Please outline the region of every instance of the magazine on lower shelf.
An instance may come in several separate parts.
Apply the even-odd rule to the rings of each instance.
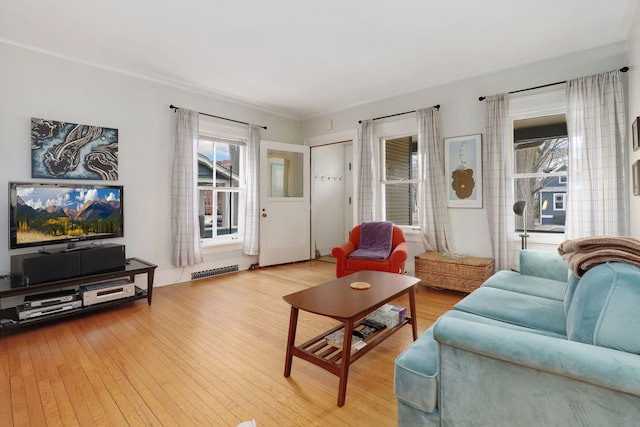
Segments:
[[[343,348],[344,338],[344,330],[340,330],[327,335],[325,338],[328,344],[334,347],[341,349]],[[366,342],[360,337],[353,335],[352,338],[351,349],[351,353],[355,352],[366,346]]]

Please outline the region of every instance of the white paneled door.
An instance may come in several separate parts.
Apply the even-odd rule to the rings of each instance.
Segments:
[[[260,246],[259,265],[264,266],[280,264],[310,259],[310,197],[309,146],[260,141]]]

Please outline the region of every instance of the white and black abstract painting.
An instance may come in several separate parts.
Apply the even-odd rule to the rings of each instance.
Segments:
[[[31,125],[32,178],[46,178],[100,180],[118,180],[118,129],[32,118]]]

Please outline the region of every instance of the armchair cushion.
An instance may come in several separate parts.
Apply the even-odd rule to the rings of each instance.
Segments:
[[[383,260],[387,258],[391,252],[392,248],[392,243],[393,223],[386,221],[371,221],[361,223],[360,242],[359,247],[347,257],[354,258],[378,260]]]

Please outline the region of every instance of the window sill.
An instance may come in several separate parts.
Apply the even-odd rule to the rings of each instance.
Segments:
[[[565,239],[564,233],[542,233],[528,232],[529,236],[527,240],[528,248],[533,249],[538,246],[544,247],[545,246],[552,246],[556,247],[562,243]],[[520,233],[516,233],[514,238],[518,241],[521,241]]]
[[[422,238],[421,233],[419,228],[415,226],[400,226],[404,232],[405,236],[407,242],[422,242]]]
[[[406,235],[407,234],[420,234],[420,228],[417,226],[400,226],[398,227],[402,228]]]
[[[235,250],[241,250],[243,246],[243,241],[238,239],[230,240],[211,241],[201,244],[202,249],[203,253],[216,253],[227,252]]]

